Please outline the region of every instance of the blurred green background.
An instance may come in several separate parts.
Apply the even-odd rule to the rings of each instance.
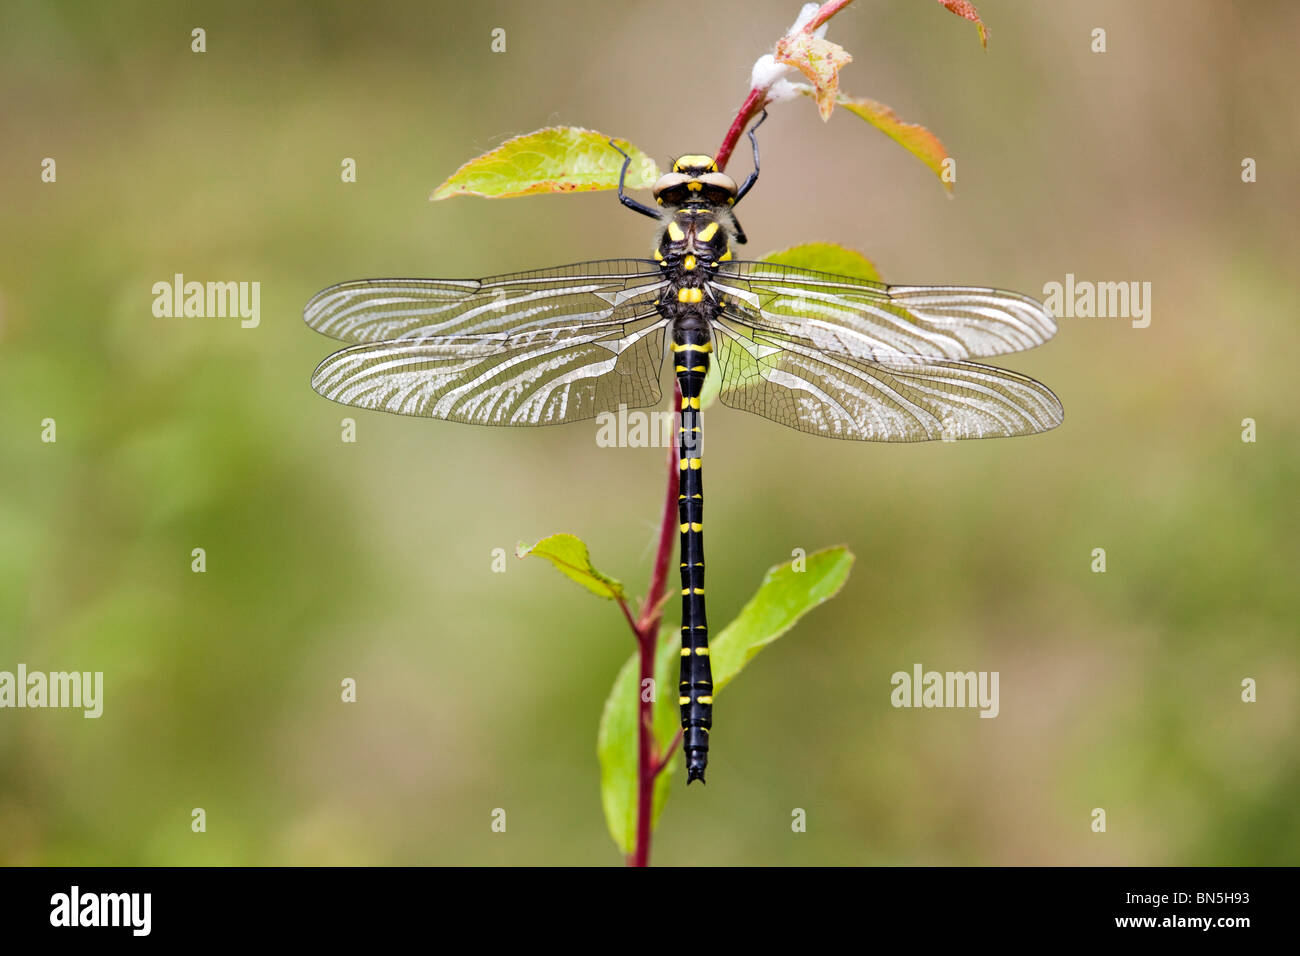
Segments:
[[[374,275],[473,276],[603,257],[648,254],[652,228],[604,194],[429,204],[428,192],[465,160],[516,134],[558,122],[622,135],[658,158],[715,148],[748,87],[749,67],[795,19],[797,2],[88,4],[9,2],[0,13],[0,669],[104,670],[104,713],[0,710],[0,861],[10,864],[618,864],[601,815],[594,739],[606,692],[632,644],[618,613],[532,561],[491,572],[492,550],[564,530],[586,538],[601,569],[644,589],[662,492],[661,450],[598,448],[593,426],[490,430],[342,409],[311,392],[308,375],[335,344],[302,325],[303,302],[331,282]],[[652,857],[660,864],[1240,864],[1297,862],[1300,413],[1297,409],[1297,5],[1281,2],[980,2],[992,43],[933,2],[870,0],[837,16],[829,35],[855,55],[842,85],[936,131],[960,163],[954,201],[915,159],[846,112],[823,125],[807,100],[776,108],[763,133],[763,177],[742,216],[755,254],[818,238],[861,248],[891,281],[990,284],[1033,293],[1063,278],[1152,282],[1152,323],[1067,318],[1052,344],[1004,363],[1052,385],[1066,406],[1065,426],[1040,438],[913,447],[822,441],[719,406],[709,414],[710,618],[723,625],[791,549],[847,543],[859,558],[845,591],[758,659],[719,702],[708,788],[675,788]],[[891,708],[889,677],[913,665],[1001,672],[1001,714]],[[154,318],[151,286],[179,272],[189,279],[261,281],[261,321]],[[359,702],[339,702],[342,678],[358,680]],[[357,418],[358,442],[340,442],[340,419]],[[1107,809],[1108,833],[1090,832],[1091,808]],[[40,182],[41,158],[57,159],[57,184]],[[1259,681],[1258,703],[1239,701],[1244,677]],[[1092,28],[1107,29],[1108,53],[1090,52]],[[190,832],[191,808],[206,808],[207,833]],[[340,182],[342,158],[357,159],[358,182]],[[1245,156],[1258,160],[1258,183],[1239,180]],[[192,28],[207,29],[207,53],[190,52]],[[206,548],[208,572],[190,572],[192,548]],[[808,833],[790,832],[794,807],[808,811]],[[40,441],[42,419],[56,419],[58,443]],[[1107,573],[1090,572],[1095,547],[1107,549]],[[1258,422],[1258,442],[1240,441],[1245,417]],[[496,807],[508,811],[506,834],[489,829]],[[506,29],[507,52],[490,52],[495,27]]]

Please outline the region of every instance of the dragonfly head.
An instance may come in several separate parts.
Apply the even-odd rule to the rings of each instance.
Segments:
[[[693,203],[729,205],[734,201],[737,194],[737,185],[731,177],[718,171],[716,163],[710,156],[692,154],[680,157],[674,162],[672,171],[661,176],[653,188],[653,195],[660,205],[677,206]]]

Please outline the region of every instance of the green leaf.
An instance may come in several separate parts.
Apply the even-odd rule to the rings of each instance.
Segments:
[[[841,95],[838,102],[851,112],[870,123],[918,158],[940,178],[944,188],[951,194],[955,184],[944,177],[944,161],[950,157],[941,141],[927,128],[918,124],[904,122],[888,106],[866,98],[852,98]]]
[[[707,409],[719,397],[721,389],[721,370],[715,356],[715,360],[711,362],[700,395],[701,410]]]
[[[878,282],[883,281],[873,263],[860,253],[837,244],[825,242],[810,242],[767,254],[762,261],[809,269]]]
[[[474,195],[489,198],[502,198],[537,194],[616,189],[624,157],[608,144],[610,137],[598,132],[574,127],[552,127],[514,138],[494,150],[467,162],[433,192],[431,200],[440,200],[460,195]],[[660,176],[654,161],[625,140],[614,140],[632,159],[626,182],[628,188],[648,188]]]
[[[598,596],[608,599],[624,598],[624,589],[622,583],[599,572],[592,566],[586,544],[574,535],[562,533],[549,536],[530,546],[520,543],[516,549],[516,556],[520,558],[532,555],[546,559],[565,575]]]
[[[854,558],[843,546],[816,552],[803,559],[804,571],[794,571],[792,562],[770,568],[756,593],[733,622],[710,642],[715,695],[733,679],[761,649],[788,632],[805,613],[837,594],[847,578]],[[639,655],[634,653],[621,670],[606,702],[598,735],[597,751],[601,767],[601,797],[609,832],[624,855],[633,853],[636,835],[639,674]],[[676,628],[666,623],[660,634],[655,667],[656,688],[670,691],[658,694],[653,707],[653,733],[657,753],[664,752],[680,731],[680,715],[675,690],[681,651]],[[653,799],[652,827],[657,823],[671,788],[680,778],[680,746],[669,765],[656,779]]]
[[[846,581],[854,560],[852,553],[844,546],[836,546],[806,555],[804,571],[794,571],[794,561],[770,568],[758,590],[736,618],[710,644],[715,696],[764,648],[789,631],[802,616],[835,595]]]
[[[638,789],[638,728],[640,685],[639,653],[635,653],[625,664],[618,674],[606,702],[597,737],[597,753],[601,769],[601,799],[608,829],[614,841],[624,855],[631,855],[635,848]],[[655,688],[676,689],[680,646],[677,628],[666,622],[660,629],[655,668]],[[662,755],[680,728],[680,713],[675,694],[658,694],[652,708],[655,750]],[[655,780],[651,828],[658,822],[670,789],[680,770],[681,755],[679,747],[669,764]]]
[[[943,186],[951,195],[955,184],[945,178],[944,162],[950,157],[947,150],[936,136],[924,126],[905,122],[889,107],[871,99],[850,97],[842,93],[837,96],[837,103],[874,126],[917,157],[939,177]],[[804,95],[815,96],[818,91],[806,84],[792,84]]]
[[[873,263],[860,253],[837,244],[825,242],[811,242],[767,254],[762,261],[809,269],[878,282],[883,281]],[[721,371],[716,361],[711,364],[701,392],[701,410],[706,409],[718,399],[721,391]]]

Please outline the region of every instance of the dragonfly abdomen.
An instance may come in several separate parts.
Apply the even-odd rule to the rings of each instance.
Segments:
[[[688,784],[695,779],[704,780],[712,718],[713,688],[705,604],[705,573],[703,543],[702,442],[700,399],[712,349],[707,322],[677,322],[673,329],[672,353],[681,394],[679,442],[679,477],[680,565],[682,589],[681,637],[682,641],[679,694],[683,732],[683,748],[687,762]]]

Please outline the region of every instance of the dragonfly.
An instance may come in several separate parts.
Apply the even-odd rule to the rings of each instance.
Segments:
[[[1037,347],[1055,335],[1056,324],[1046,307],[1027,295],[985,287],[889,285],[797,267],[732,258],[734,247],[748,241],[733,209],[753,188],[759,176],[758,128],[766,114],[748,130],[755,168],[740,186],[707,155],[683,155],[652,186],[653,208],[625,194],[630,155],[624,153],[617,196],[623,205],[658,222],[653,257],[593,261],[477,279],[365,279],[324,288],[305,305],[304,320],[313,330],[351,344],[324,359],[312,374],[311,386],[325,398],[353,407],[492,427],[557,425],[660,404],[663,360],[671,355],[679,400],[678,434],[681,613],[680,709],[687,781],[704,780],[714,715],[705,598],[701,394],[711,367],[718,366],[720,402],[810,434],[856,441],[906,442],[1021,436],[1050,430],[1063,422],[1063,406],[1049,388],[1021,374],[971,361]]]

